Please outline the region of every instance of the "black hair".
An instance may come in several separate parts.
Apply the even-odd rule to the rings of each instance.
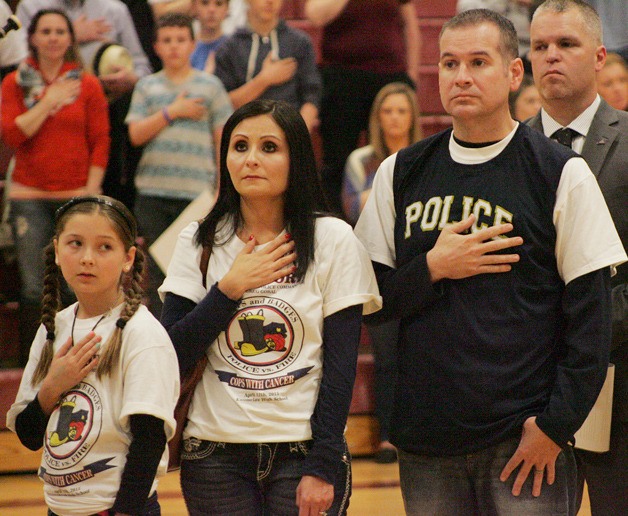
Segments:
[[[479,25],[485,23],[489,23],[495,25],[498,29],[500,33],[500,51],[506,63],[518,57],[518,40],[516,31],[512,22],[503,16],[496,12],[488,9],[471,9],[458,14],[445,23],[442,28],[439,37],[439,42],[446,30]]]
[[[294,277],[298,280],[302,280],[314,258],[314,243],[315,219],[327,211],[316,168],[316,164],[310,136],[305,123],[297,110],[287,102],[262,99],[258,99],[244,105],[234,112],[223,128],[220,150],[220,186],[216,204],[200,225],[196,237],[197,245],[211,247],[224,245],[244,225],[240,208],[240,196],[232,183],[226,163],[232,131],[245,119],[262,115],[269,115],[284,132],[289,150],[289,174],[287,190],[284,194],[284,219],[287,231],[291,234],[294,241],[297,257]],[[220,223],[220,230],[225,229],[224,237],[217,239],[218,227]]]

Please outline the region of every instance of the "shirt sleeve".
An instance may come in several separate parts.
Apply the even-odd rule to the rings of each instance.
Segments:
[[[43,445],[46,430],[49,418],[43,411],[36,396],[15,418],[15,431],[21,443],[27,448],[33,451],[39,450]]]
[[[30,4],[35,4],[35,2],[31,2],[19,1],[17,4],[16,11],[15,13],[22,25],[25,29],[19,32],[24,41],[27,46],[28,43],[28,38],[27,29],[30,25],[34,15],[41,7]]]
[[[557,236],[555,250],[559,274],[566,284],[578,277],[601,268],[611,266],[615,267],[626,261],[626,254],[597,181],[584,160],[579,157],[568,160],[562,173],[558,188],[553,218]]]
[[[147,103],[146,80],[143,78],[136,83],[132,96],[131,101],[127,115],[125,119],[125,123],[128,124],[131,122],[142,120],[149,115]]]
[[[23,27],[17,30],[7,33],[0,45],[0,68],[5,68],[10,66],[19,64],[28,54],[28,50],[24,33],[26,33],[26,28]],[[8,5],[4,1],[0,3],[0,16],[2,20],[6,20],[11,16],[12,12]]]
[[[212,132],[217,129],[222,128],[233,112],[232,104],[229,96],[222,83],[215,78],[212,78],[212,92],[210,100],[209,112],[210,120],[210,129]]]
[[[360,215],[361,194],[366,190],[366,173],[362,159],[365,147],[355,150],[350,154],[346,161],[343,179],[343,188],[342,192],[344,209],[352,223],[356,223]]]
[[[239,80],[239,76],[235,60],[239,52],[234,48],[236,41],[232,36],[217,49],[215,56],[215,67],[214,74],[223,84],[227,92],[233,91],[245,83]]]
[[[209,344],[213,343],[218,337],[220,333],[226,329],[239,304],[239,300],[231,300],[221,292],[215,283],[202,301],[197,304],[185,298],[172,293],[167,293],[162,311],[161,321],[168,332],[174,345],[177,354],[181,374],[185,374],[206,353]]]
[[[127,432],[130,428],[130,417],[134,414],[147,414],[160,419],[168,440],[174,435],[176,424],[174,417],[174,409],[179,396],[179,369],[175,351],[166,330],[147,311],[142,314],[136,313],[127,325],[122,335],[123,341],[123,366],[124,375],[123,402],[119,416],[119,424]]]
[[[24,101],[23,91],[16,81],[16,72],[11,72],[2,82],[1,109],[2,138],[8,145],[14,149],[18,147],[24,142],[28,140],[28,138],[17,125],[15,121],[15,118],[27,111]]]
[[[556,378],[547,407],[537,418],[536,422],[540,429],[561,447],[566,446],[583,423],[594,404],[605,379],[608,365],[611,336],[610,270],[606,267],[578,277],[566,285],[562,303],[565,322],[563,346],[558,364]]]
[[[317,242],[316,247],[317,265],[316,269],[317,281],[322,294],[323,304],[323,316],[326,317],[347,307],[359,304],[363,306],[363,314],[369,314],[380,309],[382,303],[372,266],[364,247],[352,232],[351,227],[343,221],[331,217],[318,220],[316,235]]]
[[[148,498],[155,478],[158,466],[166,445],[166,438],[163,421],[153,416],[141,414],[135,414],[130,417],[130,430],[132,437],[120,485],[113,508],[116,513],[129,514],[141,514]]]
[[[361,326],[361,310],[359,306],[350,306],[325,318],[323,324],[323,369],[320,388],[316,404],[311,419],[313,445],[304,462],[304,474],[316,476],[333,485],[345,450],[343,437],[350,406],[357,367],[357,357]]]
[[[203,285],[200,268],[200,263],[202,248],[193,241],[198,227],[198,222],[194,221],[181,231],[177,240],[168,268],[165,280],[158,290],[162,301],[168,291],[188,299],[197,304],[206,296],[207,290]]]
[[[384,160],[377,171],[369,197],[355,227],[355,233],[366,249],[372,261],[394,268],[396,264],[396,259],[394,239],[394,230],[396,217],[393,192],[393,178],[396,155],[395,153]]]
[[[305,33],[302,37],[297,59],[298,60],[297,77],[301,104],[310,103],[320,109],[322,90],[322,80],[316,64],[316,57],[311,40]]]
[[[17,432],[16,424],[16,420],[19,414],[35,399],[40,388],[39,384],[32,386],[32,379],[40,358],[45,341],[46,331],[42,324],[38,329],[29,353],[29,358],[26,366],[23,372],[15,402],[11,406],[6,417],[6,425],[12,431]]]

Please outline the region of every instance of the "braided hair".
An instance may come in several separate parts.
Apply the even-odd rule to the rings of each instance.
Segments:
[[[136,246],[137,224],[132,214],[121,202],[106,196],[86,196],[73,198],[57,210],[54,237],[44,251],[45,269],[41,321],[46,330],[46,341],[32,379],[33,386],[42,381],[48,372],[54,355],[53,346],[55,339],[55,317],[60,307],[60,281],[61,271],[55,260],[55,251],[54,242],[62,233],[68,220],[75,214],[98,214],[107,218],[128,252],[130,248]],[[98,378],[110,374],[119,361],[122,341],[122,333],[127,322],[136,312],[141,304],[143,294],[142,277],[145,266],[145,258],[141,249],[136,247],[135,260],[128,274],[123,273],[120,279],[120,285],[124,293],[124,306],[113,333],[104,347],[96,372]]]

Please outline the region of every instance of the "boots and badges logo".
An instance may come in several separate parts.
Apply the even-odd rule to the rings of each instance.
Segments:
[[[58,471],[70,468],[74,469],[90,450],[100,433],[102,407],[100,398],[95,388],[88,383],[82,382],[66,393],[58,406],[51,415],[46,435],[44,451],[44,461],[49,470],[42,466],[38,474],[44,482],[63,488],[71,486],[92,477],[100,472],[114,467],[106,464],[111,458],[106,459],[83,466],[82,470],[58,474]]]
[[[232,387],[254,391],[271,391],[283,386],[290,385],[307,374],[311,367],[300,370],[293,370],[286,374],[281,372],[294,363],[302,350],[304,330],[302,320],[294,309],[283,300],[269,297],[251,297],[243,300],[243,304],[230,322],[225,334],[226,340],[219,348],[225,360],[247,376],[241,376],[236,373],[224,371],[216,371],[219,379]]]

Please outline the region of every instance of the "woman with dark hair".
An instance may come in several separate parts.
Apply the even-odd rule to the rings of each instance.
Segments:
[[[238,109],[225,124],[221,142],[221,180],[217,203],[201,224],[194,222],[181,232],[161,293],[165,298],[162,321],[174,342],[183,374],[206,354],[209,362],[195,392],[184,434],[181,477],[182,490],[190,514],[345,514],[350,494],[350,461],[343,435],[352,394],[362,314],[375,311],[381,306],[370,263],[348,224],[325,214],[308,128],[296,109],[284,102],[257,100]],[[204,276],[203,256],[209,255]]]
[[[10,215],[16,246],[21,284],[20,301],[20,366],[26,365],[29,349],[38,325],[44,272],[41,253],[54,234],[54,211],[70,198],[79,195],[100,193],[103,177],[109,154],[109,125],[106,99],[98,79],[94,76],[83,72],[76,48],[76,41],[72,24],[65,13],[58,10],[48,9],[36,12],[28,29],[29,57],[3,80],[1,110],[3,139],[15,152],[15,162],[9,194],[11,204]]]

